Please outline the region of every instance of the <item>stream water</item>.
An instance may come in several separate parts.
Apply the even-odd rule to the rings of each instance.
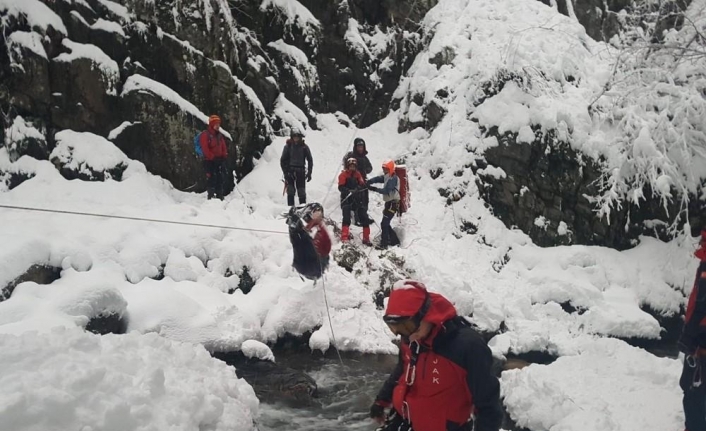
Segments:
[[[260,406],[260,416],[258,420],[259,431],[303,431],[374,430],[376,426],[368,416],[369,408],[382,384],[394,367],[397,357],[393,355],[359,355],[344,357],[342,365],[337,357],[317,357],[304,353],[276,355],[278,364],[306,372],[315,379],[318,386],[319,396],[311,406],[294,406],[281,403],[269,404],[264,402]]]

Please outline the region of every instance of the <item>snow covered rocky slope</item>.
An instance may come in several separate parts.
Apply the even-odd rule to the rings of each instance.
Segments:
[[[693,241],[686,235],[667,242],[633,233],[624,250],[584,245],[539,248],[536,242],[607,244],[625,224],[603,229],[614,233],[593,241],[586,232],[606,221],[564,212],[570,200],[529,175],[543,168],[521,153],[539,145],[544,156],[565,152],[580,167],[614,174],[615,195],[644,192],[629,186],[632,167],[665,160],[659,119],[634,111],[628,128],[589,116],[589,108],[611,78],[615,49],[589,39],[581,25],[539,2],[512,0],[442,0],[419,13],[420,25],[394,24],[404,16],[392,8],[372,14],[364,2],[334,2],[329,8],[292,0],[175,2],[88,0],[0,0],[4,40],[2,78],[13,91],[0,156],[1,204],[196,223],[204,227],[0,209],[0,288],[14,287],[0,305],[0,422],[16,429],[121,429],[117,418],[130,418],[132,429],[253,429],[258,403],[249,386],[206,352],[237,350],[254,340],[271,343],[286,334],[308,335],[311,349],[337,349],[394,354],[392,336],[381,321],[380,298],[393,279],[414,276],[450,298],[462,314],[493,338],[488,342],[498,358],[543,351],[549,362],[502,373],[505,407],[519,426],[534,430],[680,430],[679,361],[655,356],[622,340],[654,340],[665,336],[656,317],[678,315],[691,286]],[[411,211],[395,222],[403,247],[384,252],[334,244],[335,260],[322,283],[303,282],[290,267],[291,251],[280,214],[285,210],[279,166],[283,129],[304,126],[316,165],[307,195],[324,204],[330,218],[340,219],[335,177],[355,135],[366,139],[374,167],[391,157],[408,165],[413,193]],[[190,136],[211,112],[220,112],[239,157],[231,164],[243,179],[223,203],[186,190],[201,179]],[[660,197],[682,185],[696,203],[703,197],[704,157],[697,150],[672,161],[676,171],[652,178]],[[92,318],[116,315],[127,327],[128,335],[97,336],[82,331]],[[487,204],[500,188],[509,218],[515,198],[532,226],[520,226]],[[60,275],[49,284],[16,281],[38,264]],[[512,180],[504,161],[514,159],[530,180]],[[382,204],[373,198],[370,213],[378,220]],[[700,17],[705,2],[697,1],[688,12]],[[248,29],[270,26],[265,40]],[[332,9],[341,15],[329,22],[323,18]],[[242,282],[251,277],[255,285],[244,290]],[[704,103],[691,98],[696,114]],[[703,118],[692,128],[703,133]],[[597,103],[607,113],[611,101]],[[522,196],[537,202],[523,207]],[[558,190],[563,178],[551,177]]]

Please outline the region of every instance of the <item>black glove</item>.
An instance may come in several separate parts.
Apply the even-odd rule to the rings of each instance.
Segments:
[[[382,193],[382,190],[380,188],[372,186],[369,186],[368,189],[369,190],[379,193]]]
[[[309,182],[310,182],[312,178],[312,172],[310,171],[307,172],[306,181]]]
[[[376,403],[375,401],[370,408],[370,418],[376,419],[379,418],[384,418],[385,416],[385,408],[383,405]]]

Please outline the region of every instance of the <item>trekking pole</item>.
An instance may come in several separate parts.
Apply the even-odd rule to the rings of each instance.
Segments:
[[[251,213],[253,213],[253,207],[249,205],[245,196],[239,189],[237,182],[236,176],[236,172],[234,169],[233,173],[234,177],[234,186],[235,190],[239,193],[243,200],[243,202]]]

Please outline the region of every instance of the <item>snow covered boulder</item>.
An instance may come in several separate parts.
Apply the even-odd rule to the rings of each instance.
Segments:
[[[32,31],[13,31],[5,36],[5,43],[0,45],[0,50],[5,50],[9,62],[1,62],[0,69],[0,79],[9,89],[9,98],[21,111],[39,114],[47,114],[51,100],[49,69],[49,61],[43,43],[43,38],[40,33]]]
[[[80,133],[69,130],[59,132],[55,136],[57,145],[50,155],[50,159],[65,178],[70,179],[79,179],[91,181],[103,181],[110,179],[121,180],[122,176],[130,161],[125,154],[106,139],[91,133]]]
[[[51,111],[52,119],[57,126],[62,129],[85,130],[105,135],[119,123],[114,110],[120,76],[118,64],[95,45],[77,43],[64,38],[62,44],[65,52],[52,59],[50,66],[51,89],[54,96]]]
[[[12,163],[24,155],[32,157],[39,160],[47,160],[49,157],[49,151],[45,135],[45,128],[42,121],[37,119],[29,120],[17,115],[9,127],[4,130],[4,138],[0,146],[7,148],[9,160]]]
[[[0,369],[4,370],[0,377],[0,421],[5,429],[19,431],[58,429],[67,430],[115,430],[168,429],[177,431],[251,431],[256,429],[252,419],[257,416],[259,403],[250,385],[237,377],[232,368],[212,358],[202,347],[168,340],[155,334],[139,334],[95,336],[73,328],[45,334],[27,333],[20,336],[0,335]]]

